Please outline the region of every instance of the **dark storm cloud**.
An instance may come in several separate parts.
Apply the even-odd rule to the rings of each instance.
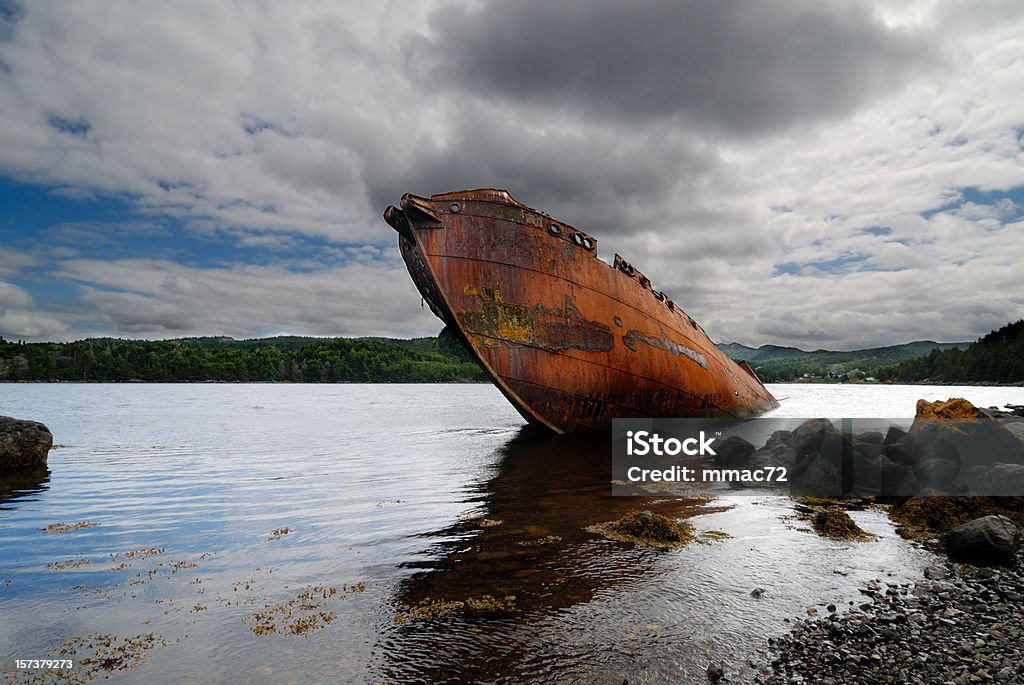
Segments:
[[[597,117],[608,116],[629,120],[671,117],[740,134],[755,134],[791,124],[851,112],[873,95],[898,87],[910,73],[932,60],[933,52],[920,34],[886,28],[864,5],[810,3],[797,0],[723,2],[652,0],[625,3],[612,0],[550,2],[546,0],[491,1],[473,7],[451,6],[429,15],[429,34],[407,37],[405,45],[409,74],[429,87],[551,107],[564,107]]]
[[[435,147],[425,146],[410,152],[406,166],[367,165],[366,180],[373,204],[382,207],[399,199],[396,189],[427,195],[450,190],[490,186],[508,189],[517,200],[548,212],[580,228],[603,233],[634,232],[664,212],[663,199],[675,189],[696,185],[713,173],[719,164],[713,152],[689,136],[676,134],[665,127],[653,127],[622,136],[615,130],[580,122],[563,128],[556,125],[545,131],[535,130],[529,121],[502,119],[499,111],[483,111],[488,105],[468,104],[450,122],[449,144]]]

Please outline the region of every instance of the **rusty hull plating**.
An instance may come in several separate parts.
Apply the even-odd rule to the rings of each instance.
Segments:
[[[481,189],[444,193],[427,198],[405,194],[399,208],[388,207],[383,217],[399,234],[399,247],[415,284],[433,312],[474,352],[495,384],[528,421],[560,433],[607,429],[614,417],[750,417],[779,406],[748,365],[733,362],[713,344],[701,327],[665,294],[653,289],[649,279],[616,254],[613,266],[596,258],[596,238],[516,201],[504,190]]]

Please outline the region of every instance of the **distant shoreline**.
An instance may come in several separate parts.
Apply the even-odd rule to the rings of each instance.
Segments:
[[[393,385],[397,384],[416,385],[436,384],[447,385],[492,384],[489,380],[417,381],[393,380],[363,381],[332,381],[328,382],[267,380],[255,381],[201,380],[163,380],[159,381],[141,380],[0,380],[0,385],[19,384],[118,384],[131,385],[154,384],[189,385],[329,385]],[[979,382],[919,381],[913,381],[894,383],[870,382],[835,382],[803,379],[790,381],[770,381],[771,385],[840,385],[881,387],[892,386],[980,387],[1024,387],[1024,381],[1012,383]]]

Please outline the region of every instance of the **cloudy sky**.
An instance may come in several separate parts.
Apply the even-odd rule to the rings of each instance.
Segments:
[[[599,237],[603,259],[618,252],[642,269],[720,341],[847,349],[922,339],[971,340],[1024,314],[1024,2],[968,0],[870,2],[610,0],[256,2],[74,0],[45,2],[0,1],[0,334],[8,339],[69,340],[92,336],[166,338],[196,335],[432,336],[441,325],[421,304],[380,212],[406,192],[425,194],[492,186]]]

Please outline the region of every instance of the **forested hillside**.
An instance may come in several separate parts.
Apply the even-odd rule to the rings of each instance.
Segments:
[[[0,342],[0,381],[94,381],[197,382],[201,381],[258,382],[473,382],[486,380],[482,369],[457,341],[444,334],[438,338],[403,340],[377,338],[331,339],[284,337],[238,341],[230,338],[196,338],[162,341],[138,341],[114,339],[92,339],[68,343],[20,343]]]
[[[1024,320],[1019,320],[990,333],[965,349],[934,350],[925,356],[875,371],[880,380],[899,382],[913,382],[920,381],[964,383],[1024,383]]]
[[[163,341],[142,341],[104,338],[65,343],[17,343],[0,340],[0,381],[193,382],[486,382],[484,371],[453,335],[444,330],[439,337],[407,340],[381,338],[333,339],[288,337],[242,340],[220,337],[189,338]],[[772,346],[752,348],[730,343],[720,347],[733,358],[749,360],[765,382],[878,380],[883,382],[994,383],[1024,383],[1024,320],[990,333],[973,344],[920,341],[903,345],[848,352],[821,350],[806,352],[795,348]]]

